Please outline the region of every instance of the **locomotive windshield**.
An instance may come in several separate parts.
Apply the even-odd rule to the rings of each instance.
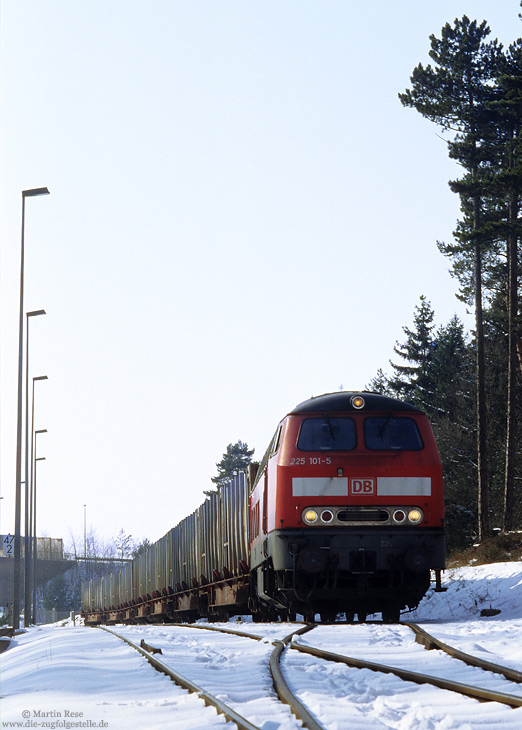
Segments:
[[[416,423],[413,419],[409,418],[377,417],[366,418],[364,425],[364,434],[366,447],[371,450],[399,450],[414,451],[423,449],[423,442]]]
[[[311,451],[337,450],[346,451],[354,449],[356,445],[356,432],[354,420],[350,418],[335,417],[331,418],[325,414],[322,418],[310,418],[303,421],[299,435],[297,445],[298,450]]]

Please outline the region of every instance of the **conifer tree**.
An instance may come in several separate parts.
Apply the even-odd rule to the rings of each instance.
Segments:
[[[379,368],[376,375],[365,388],[366,391],[378,393],[382,395],[387,395],[391,397],[396,397],[398,395],[392,386],[389,379],[381,368]]]
[[[430,418],[441,455],[445,483],[448,532],[448,545],[450,549],[466,548],[476,537],[477,504],[473,481],[476,465],[473,419],[474,405],[474,390],[473,351],[464,334],[464,326],[456,315],[446,324],[434,331],[434,312],[424,295],[415,309],[414,328],[404,327],[407,338],[405,343],[396,345],[394,350],[405,362],[400,365],[391,363],[395,373],[389,378],[380,370],[369,386],[378,392],[406,398],[425,411]]]
[[[470,350],[464,334],[464,326],[456,314],[447,325],[439,327],[434,338],[431,362],[431,379],[433,383],[432,395],[430,400],[429,415],[434,419],[445,417],[453,424],[460,424],[468,426],[473,407],[471,395],[473,382],[472,361]]]
[[[65,611],[73,609],[77,606],[71,594],[71,587],[68,583],[64,575],[60,574],[53,577],[46,585],[43,598],[43,607],[48,610],[55,609],[61,611]]]
[[[425,408],[424,404],[433,386],[431,375],[431,365],[433,353],[433,339],[432,335],[434,314],[430,304],[424,295],[422,295],[414,317],[414,330],[403,326],[403,330],[407,337],[405,343],[395,345],[394,352],[402,358],[407,364],[396,364],[390,361],[396,375],[390,379],[390,385],[397,395],[413,401],[421,407]]]
[[[126,534],[123,528],[121,528],[120,531],[115,539],[115,546],[118,552],[118,556],[122,560],[130,555],[132,551],[132,536]]]
[[[482,198],[491,147],[487,144],[495,130],[492,121],[495,113],[487,104],[496,100],[495,80],[498,75],[502,49],[497,41],[487,41],[490,30],[485,21],[480,24],[464,15],[461,21],[456,19],[453,27],[446,23],[441,32],[441,38],[430,36],[431,45],[430,56],[437,65],[424,67],[420,63],[414,70],[411,78],[412,88],[399,96],[403,104],[414,108],[427,118],[453,134],[453,139],[448,141],[449,155],[461,164],[466,172],[463,180],[452,184],[452,189],[459,193],[463,202],[470,210],[469,218],[470,225],[466,233],[467,251],[472,251],[474,263],[473,282],[476,334],[476,371],[477,473],[479,528],[479,540],[489,535],[486,406],[483,308],[483,256],[484,234],[482,227]]]
[[[521,230],[519,219],[522,190],[522,38],[509,47],[505,55],[498,80],[498,100],[490,105],[498,114],[497,128],[499,132],[500,156],[498,170],[492,180],[492,192],[502,201],[503,216],[497,227],[497,233],[505,242],[505,257],[506,263],[505,284],[507,351],[506,421],[503,526],[505,530],[513,530],[514,500],[514,470],[517,435],[516,402],[517,382],[520,366],[517,360],[522,353],[522,333],[519,312],[520,304],[518,290],[519,273],[518,252]]]
[[[134,559],[148,550],[148,549],[153,544],[146,538],[132,548],[131,557]]]
[[[216,464],[218,471],[217,475],[210,480],[217,486],[218,490],[224,486],[248,466],[251,462],[255,449],[249,450],[247,444],[240,440],[234,444],[229,444],[220,462]],[[205,494],[211,494],[213,491],[209,491]]]

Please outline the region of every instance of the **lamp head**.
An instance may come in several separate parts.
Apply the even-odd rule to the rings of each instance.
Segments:
[[[42,188],[37,188],[25,190],[22,191],[22,194],[23,198],[27,197],[31,197],[50,194],[50,192],[47,187],[40,187]]]
[[[46,311],[42,309],[40,310],[35,310],[30,312],[26,312],[26,316],[28,317],[42,315],[46,314]]]

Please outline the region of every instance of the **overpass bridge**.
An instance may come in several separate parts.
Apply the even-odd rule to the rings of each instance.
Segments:
[[[65,572],[76,564],[75,560],[68,559],[64,556],[63,543],[62,539],[43,537],[37,538],[36,581],[37,587],[44,585],[50,579]],[[0,606],[6,607],[12,602],[14,573],[14,535],[1,535],[0,540]],[[25,549],[24,540],[22,536],[21,541],[22,570],[25,570]]]

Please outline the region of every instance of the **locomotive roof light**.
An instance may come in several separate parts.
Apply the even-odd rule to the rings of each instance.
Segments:
[[[419,509],[413,509],[409,511],[408,516],[409,521],[414,524],[418,524],[422,521],[424,517],[423,512]]]
[[[353,396],[351,399],[351,403],[354,408],[358,410],[362,409],[365,405],[365,401],[363,397],[361,396]]]

